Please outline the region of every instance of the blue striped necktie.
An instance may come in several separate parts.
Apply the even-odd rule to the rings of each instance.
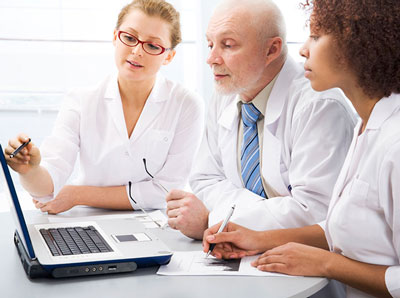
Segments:
[[[242,104],[243,138],[241,153],[241,173],[245,187],[256,194],[266,198],[265,192],[263,188],[260,171],[259,150],[259,143],[257,125],[257,121],[260,115],[260,111],[251,103]]]

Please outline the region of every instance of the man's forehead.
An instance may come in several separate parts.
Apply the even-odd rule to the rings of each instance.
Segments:
[[[249,21],[243,21],[246,19],[244,15],[236,14],[232,14],[226,13],[228,14],[222,15],[223,14],[213,16],[210,20],[207,30],[206,35],[208,37],[214,36],[225,37],[236,37],[238,38],[244,34],[250,34],[251,27],[249,25]]]

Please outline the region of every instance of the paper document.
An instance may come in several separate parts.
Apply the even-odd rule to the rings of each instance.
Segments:
[[[79,214],[75,214],[75,216],[70,216],[72,215],[62,213],[55,215],[48,215],[49,222],[52,223],[64,222],[72,219],[75,221],[83,220],[87,221],[89,217],[91,221],[92,220],[115,219],[134,218],[141,222],[147,228],[159,228],[159,226],[154,223],[153,220],[157,222],[162,227],[167,226],[168,218],[159,210],[150,212],[146,212],[151,216],[151,218],[142,212],[140,211],[136,211],[129,213],[125,212],[118,214],[118,212],[106,214],[85,216],[80,217]]]
[[[205,258],[206,254],[201,251],[180,251],[174,253],[169,264],[161,266],[156,274],[163,275],[222,275],[265,276],[276,276],[293,277],[288,275],[275,273],[263,272],[250,265],[252,261],[258,258],[258,255],[245,257],[241,259],[223,260],[217,259],[211,256]]]
[[[166,227],[168,223],[168,219],[167,218],[160,210],[158,210],[151,212],[147,212],[148,216],[146,214],[142,213],[135,213],[133,216],[141,222],[147,227],[145,228],[159,228],[159,226],[153,222],[153,220],[158,223],[161,227],[162,228]],[[151,216],[151,218],[148,217]]]

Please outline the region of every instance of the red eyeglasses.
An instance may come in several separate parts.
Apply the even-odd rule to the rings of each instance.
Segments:
[[[172,49],[170,48],[165,48],[162,46],[158,44],[149,42],[143,42],[133,35],[124,31],[118,31],[118,37],[121,42],[125,45],[129,47],[134,47],[138,45],[140,43],[142,46],[143,50],[147,53],[151,55],[159,55],[165,52],[166,51]]]

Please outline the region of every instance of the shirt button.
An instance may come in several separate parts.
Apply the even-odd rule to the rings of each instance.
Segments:
[[[129,152],[127,151],[125,151],[125,156],[129,156]]]
[[[163,141],[164,139],[164,142],[166,142],[168,141],[168,137],[164,137]]]

